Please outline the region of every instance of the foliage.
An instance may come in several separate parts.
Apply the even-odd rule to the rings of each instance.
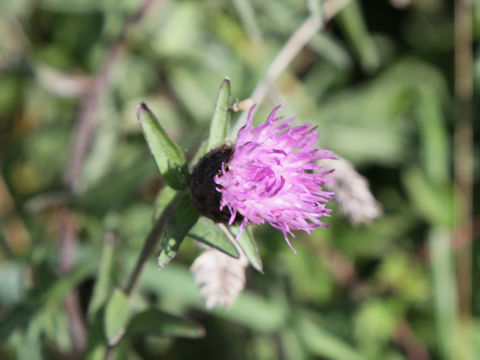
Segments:
[[[288,39],[310,17],[322,13],[320,6],[343,1],[257,0],[211,1],[167,1],[18,0],[0,2],[0,359],[102,358],[135,359],[389,359],[480,359],[480,249],[477,243],[463,245],[452,241],[452,231],[465,216],[454,207],[466,199],[454,187],[454,134],[457,128],[453,74],[453,5],[439,0],[395,0],[344,4],[340,12],[320,29],[274,82],[267,99],[258,107],[257,119],[264,119],[276,103],[284,102],[283,112],[319,126],[321,146],[348,160],[368,179],[373,193],[383,208],[383,215],[367,225],[352,225],[335,206],[328,229],[322,228],[309,235],[298,232],[293,244],[299,254],[292,254],[280,232],[263,225],[243,234],[240,244],[250,263],[246,288],[230,308],[207,310],[189,268],[205,244],[236,258],[241,255],[230,239],[238,229],[226,229],[229,237],[197,213],[185,188],[192,168],[200,156],[224,141],[231,142],[241,113],[229,109],[234,101],[248,98]],[[138,282],[131,279],[146,239],[152,239]],[[474,40],[479,39],[480,6],[473,0]],[[480,84],[480,55],[474,52],[474,85]],[[478,159],[472,182],[478,187]],[[474,135],[478,135],[478,123],[472,122]]]

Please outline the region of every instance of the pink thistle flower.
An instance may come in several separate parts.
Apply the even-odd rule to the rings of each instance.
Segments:
[[[266,222],[283,232],[285,240],[292,250],[296,252],[289,240],[288,235],[295,237],[291,230],[303,230],[310,234],[312,230],[319,226],[328,227],[319,218],[330,216],[330,209],[325,207],[329,199],[333,199],[333,192],[323,191],[322,184],[334,181],[329,177],[325,177],[334,170],[325,170],[317,161],[323,159],[335,159],[331,151],[315,148],[319,134],[315,133],[316,128],[309,124],[290,127],[291,122],[296,118],[291,118],[282,123],[283,117],[275,117],[280,105],[272,111],[265,123],[253,127],[252,123],[255,105],[250,109],[246,125],[240,129],[232,155],[228,163],[222,163],[221,174],[214,177],[217,187],[216,191],[221,192],[220,211],[227,207],[231,215],[229,221],[230,225],[234,223],[238,215],[243,216],[238,237],[249,222],[260,224]]]

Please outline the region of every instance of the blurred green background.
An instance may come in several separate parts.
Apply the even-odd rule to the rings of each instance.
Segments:
[[[176,316],[158,328],[127,335],[120,343],[112,358],[131,359],[480,359],[480,247],[474,243],[453,241],[454,222],[472,219],[455,209],[455,199],[463,205],[468,197],[456,196],[454,183],[456,115],[454,57],[454,4],[440,0],[393,0],[340,3],[341,11],[310,39],[276,81],[271,95],[285,104],[284,112],[319,126],[320,144],[352,162],[370,182],[371,190],[383,208],[384,215],[367,225],[353,226],[335,206],[329,229],[318,229],[310,236],[299,232],[293,243],[299,254],[292,254],[281,233],[267,226],[256,227],[255,234],[263,262],[264,275],[248,268],[246,289],[230,310],[206,310],[188,267],[200,252],[191,239],[185,241],[177,257],[162,271],[157,270],[153,253],[130,305],[134,310],[155,309]],[[218,87],[226,75],[231,79],[233,99],[247,99],[287,40],[315,10],[315,3],[301,0],[166,1],[103,0],[0,0],[0,359],[102,359],[105,353],[104,304],[118,286],[122,288],[151,226],[155,195],[165,184],[157,172],[135,116],[135,106],[145,100],[190,159],[207,136]],[[473,5],[473,40],[480,38],[480,7]],[[473,83],[480,82],[480,52],[473,48]],[[260,122],[276,103],[265,100],[256,115]],[[468,130],[478,137],[478,116],[474,113],[473,129]],[[478,171],[466,179],[478,186]]]

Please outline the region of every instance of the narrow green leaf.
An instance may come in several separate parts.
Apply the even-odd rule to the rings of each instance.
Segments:
[[[227,131],[229,120],[229,107],[231,99],[231,92],[230,79],[226,77],[223,81],[220,87],[217,97],[214,111],[210,127],[210,131],[208,141],[207,152],[217,147],[223,143],[227,135]]]
[[[227,237],[219,227],[211,221],[204,218],[200,218],[200,219],[190,231],[188,234],[188,237],[211,246],[226,254],[235,258],[239,258],[239,254],[235,246]]]
[[[152,309],[140,313],[134,316],[128,326],[127,333],[129,336],[138,335],[174,336],[176,337],[193,338],[203,337],[205,334],[205,330],[199,325],[170,314],[158,310]]]
[[[379,53],[373,40],[367,29],[360,5],[353,0],[349,5],[344,7],[342,11],[339,12],[336,19],[346,36],[354,51],[357,55],[364,69],[368,71],[372,71],[379,67],[380,61]]]
[[[128,297],[123,291],[116,289],[113,294],[108,303],[105,311],[104,324],[105,332],[109,345],[116,345],[126,331],[126,327],[130,314],[130,306]]]
[[[184,155],[178,146],[169,136],[155,115],[145,103],[141,103],[136,110],[138,118],[151,153],[160,172],[170,187],[179,190],[184,189],[188,183],[190,175],[187,167],[186,160]]]
[[[449,162],[448,136],[446,128],[446,123],[442,109],[442,99],[431,84],[430,86],[422,86],[418,88],[419,95],[417,104],[415,108],[419,123],[419,131],[421,142],[421,150],[422,160],[426,172],[430,178],[440,182],[447,182],[449,177]]]
[[[190,230],[195,224],[199,218],[199,214],[192,201],[190,194],[191,193],[185,192],[176,210],[172,216],[162,237],[161,249],[157,261],[158,267],[161,268],[165,267],[176,255],[183,240],[187,235]]]
[[[238,243],[247,257],[250,263],[255,269],[261,273],[263,273],[263,267],[261,259],[259,254],[257,245],[250,229],[246,228],[243,232],[238,240]],[[238,226],[230,226],[229,229],[234,238],[238,232],[239,228]]]
[[[341,339],[329,333],[320,327],[319,327],[308,315],[297,317],[298,324],[298,328],[296,332],[303,341],[308,350],[315,355],[324,358],[335,360],[360,360],[364,358],[359,354],[348,344]]]

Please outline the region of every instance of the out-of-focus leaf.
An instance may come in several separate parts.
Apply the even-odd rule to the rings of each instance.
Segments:
[[[122,290],[116,289],[113,293],[107,304],[105,312],[104,323],[105,332],[109,345],[113,345],[117,343],[124,334],[126,330],[127,323],[130,316],[130,306],[128,297]]]
[[[189,338],[197,338],[205,336],[205,330],[199,325],[170,314],[158,310],[152,309],[137,314],[130,320],[127,330],[128,336],[141,335],[170,336]]]
[[[471,344],[473,344],[472,354],[474,358],[476,357],[480,357],[480,324],[477,319],[476,319],[472,321],[472,324],[468,324],[472,326],[472,333]],[[466,348],[469,348],[470,344],[468,344]]]
[[[172,87],[176,94],[183,102],[185,106],[194,117],[198,119],[204,119],[205,121],[211,117],[211,99],[207,96],[206,91],[205,84],[202,84],[203,79],[200,79],[201,76],[200,71],[195,72],[189,71],[185,68],[177,67],[179,68],[172,69],[170,74]]]
[[[71,348],[72,344],[72,340],[70,336],[69,327],[69,319],[67,313],[62,309],[55,308],[48,311],[45,317],[44,325],[45,329],[45,334],[48,338],[53,340],[57,345],[61,351],[67,351]]]
[[[58,307],[60,303],[64,300],[65,296],[82,281],[88,276],[92,275],[96,269],[98,264],[98,258],[93,258],[89,260],[77,265],[75,269],[55,282],[48,291],[45,291],[43,301],[44,306],[53,308]]]
[[[283,303],[274,297],[270,298],[265,298],[250,292],[244,291],[237,299],[231,308],[227,310],[216,309],[214,312],[219,315],[227,319],[249,327],[258,331],[263,331],[267,332],[274,331],[278,331],[286,325],[288,311],[285,307]]]
[[[419,131],[422,142],[422,147],[423,163],[428,176],[439,182],[448,182],[449,157],[447,132],[445,126],[445,122],[441,110],[442,103],[439,95],[432,86],[419,87],[419,99],[416,110],[419,121]]]
[[[379,267],[377,274],[379,285],[383,287],[386,291],[395,292],[398,299],[405,299],[410,302],[416,302],[421,303],[427,301],[430,294],[429,289],[428,278],[417,259],[413,259],[407,256],[407,253],[399,251],[389,256],[389,261],[384,261]]]
[[[162,237],[161,249],[157,259],[157,264],[159,268],[163,268],[175,257],[180,246],[183,240],[187,235],[190,230],[195,224],[199,218],[199,214],[192,201],[190,193],[186,192],[183,196],[175,212],[172,216]]]
[[[17,359],[39,360],[43,360],[44,358],[42,355],[42,346],[41,342],[39,338],[32,338],[27,335],[23,337],[21,345],[17,347],[18,349],[16,356]]]
[[[152,50],[163,54],[167,54],[171,56],[192,56],[200,42],[203,40],[199,31],[200,24],[204,19],[204,13],[202,12],[200,3],[192,2],[177,3],[173,6],[168,6],[164,7],[166,15],[162,14],[158,14],[156,18],[162,20],[158,21],[160,29],[157,29],[152,46]]]
[[[287,359],[297,359],[299,360],[308,359],[307,350],[303,344],[298,337],[298,336],[294,330],[289,328],[283,331],[280,336],[280,339]]]
[[[100,309],[106,302],[113,287],[112,280],[112,275],[114,260],[114,249],[115,247],[113,235],[108,233],[105,236],[104,242],[95,284],[93,289],[93,293],[88,310],[88,316],[89,322],[92,322],[94,317]]]
[[[47,288],[42,290],[41,296],[34,296],[19,304],[13,308],[4,315],[0,324],[0,340],[5,340],[18,328],[28,325],[33,321],[43,316],[52,309],[58,309],[67,294],[88,276],[93,274],[97,266],[98,259],[93,258],[88,261],[78,264],[74,270],[60,279],[53,283]]]
[[[98,215],[102,215],[110,209],[121,204],[132,192],[138,188],[140,182],[153,172],[151,165],[147,162],[141,161],[137,161],[133,166],[107,177],[99,184],[77,198],[74,199],[73,203],[77,208],[90,213]]]
[[[105,340],[105,335],[104,316],[105,318],[104,308],[102,308],[95,317],[94,315],[92,319],[89,323],[87,341],[87,345],[84,357],[87,360],[100,360],[104,359],[106,348],[107,350],[107,344]]]
[[[348,52],[345,48],[341,46],[337,40],[327,33],[323,32],[318,32],[314,37],[310,43],[310,45],[316,52],[334,65],[339,69],[343,71],[348,70],[352,67],[352,61],[351,57]]]
[[[233,3],[238,14],[243,24],[244,29],[248,34],[251,40],[256,41],[261,41],[261,32],[256,21],[255,16],[255,11],[252,5],[250,0],[234,0]]]
[[[324,102],[320,107],[319,113],[311,120],[314,124],[318,124],[324,136],[320,137],[320,143],[327,148],[331,148],[351,161],[360,161],[365,159],[392,164],[400,161],[407,155],[408,141],[411,128],[405,120],[406,113],[412,103],[412,90],[410,86],[393,80],[402,75],[397,72],[391,72],[365,86],[326,97]]]
[[[12,261],[6,261],[1,263],[0,264],[0,302],[3,306],[10,305],[17,303],[25,292],[27,287],[27,268],[20,263]]]
[[[242,249],[250,263],[258,272],[263,273],[263,267],[261,259],[259,254],[257,245],[250,229],[245,228],[241,235],[239,239],[237,239],[239,245]],[[234,237],[238,234],[239,226],[232,226],[228,228]]]
[[[95,134],[91,149],[86,160],[81,174],[82,178],[81,184],[87,188],[89,188],[100,180],[108,171],[112,165],[113,161],[112,162],[113,155],[117,147],[119,133],[118,118],[118,113],[114,111],[113,106],[110,106],[105,110],[106,114],[102,114],[102,120],[99,125],[98,129]]]
[[[169,136],[157,118],[151,110],[145,103],[141,103],[137,108],[137,116],[150,150],[157,166],[160,172],[170,186],[175,189],[180,190],[184,189],[188,183],[190,176],[186,163],[185,157],[181,150]]]
[[[395,300],[373,299],[369,299],[362,304],[359,310],[355,313],[354,321],[355,337],[362,354],[367,358],[377,358],[380,356],[382,347],[386,345],[394,336],[395,331],[402,318],[403,314],[399,308],[398,304]]]
[[[225,78],[222,82],[217,97],[214,111],[211,122],[207,148],[207,152],[217,147],[223,143],[227,135],[227,130],[229,123],[229,107],[231,99],[231,87],[229,78]]]
[[[357,2],[353,1],[340,11],[336,18],[346,35],[349,41],[360,59],[363,68],[368,71],[375,70],[379,65],[379,54],[371,37],[367,30],[363,17],[360,6]]]
[[[31,302],[24,304],[20,304],[18,305],[2,316],[2,320],[0,323],[0,341],[5,341],[16,329],[27,325],[30,321],[37,310],[35,303]]]
[[[188,237],[211,246],[212,246],[222,252],[235,258],[239,258],[239,254],[234,244],[232,243],[218,226],[205,218],[201,218],[193,227],[188,234]]]
[[[314,355],[334,360],[360,360],[365,359],[348,344],[342,340],[329,333],[313,322],[310,317],[305,315],[300,317],[296,320],[298,325],[297,331],[300,337],[309,351]]]
[[[412,169],[406,173],[403,178],[405,186],[416,209],[425,219],[436,225],[451,226],[455,218],[454,207],[454,198],[452,189],[446,185],[435,183],[431,181],[418,169]]]

